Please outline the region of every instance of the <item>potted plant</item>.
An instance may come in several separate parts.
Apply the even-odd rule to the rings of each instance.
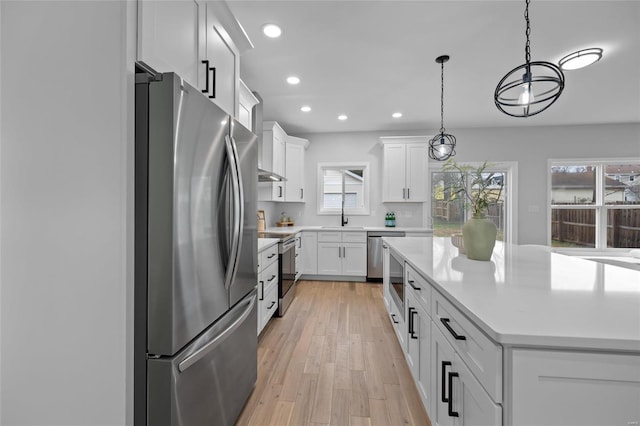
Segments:
[[[466,206],[471,209],[472,217],[464,223],[462,229],[464,248],[469,259],[478,260],[490,260],[494,248],[497,232],[497,228],[493,222],[486,218],[487,209],[489,205],[494,204],[500,199],[504,183],[502,179],[497,179],[496,173],[487,171],[490,165],[486,161],[476,167],[469,165],[460,165],[451,158],[443,165],[443,172],[451,172],[451,176],[444,191],[448,194],[446,201],[450,202],[460,197],[464,199]]]

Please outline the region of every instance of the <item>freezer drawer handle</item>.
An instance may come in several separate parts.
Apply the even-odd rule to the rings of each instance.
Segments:
[[[233,322],[229,327],[222,332],[214,339],[208,343],[196,352],[189,356],[179,363],[178,368],[180,372],[184,372],[190,367],[216,348],[221,343],[237,328],[242,324],[251,313],[256,302],[256,297],[251,297],[250,301],[246,302],[249,306],[247,308],[238,319]]]
[[[462,335],[458,335],[449,324],[450,320],[449,318],[440,318],[440,320],[445,327],[452,335],[456,340],[466,340],[466,336]]]

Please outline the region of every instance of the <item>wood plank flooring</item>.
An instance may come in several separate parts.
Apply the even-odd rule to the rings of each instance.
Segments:
[[[258,379],[254,390],[237,422],[239,426],[267,425],[282,426],[330,425],[347,426],[362,426],[431,425],[423,406],[403,354],[386,313],[380,284],[324,281],[300,281],[297,286],[296,298],[283,318],[273,318],[265,328],[259,338],[258,357]]]

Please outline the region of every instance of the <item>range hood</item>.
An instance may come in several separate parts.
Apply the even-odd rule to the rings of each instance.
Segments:
[[[258,182],[280,182],[288,180],[284,177],[273,172],[268,171],[260,168],[258,168]]]

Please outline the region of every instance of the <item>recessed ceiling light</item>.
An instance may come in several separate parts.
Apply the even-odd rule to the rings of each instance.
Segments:
[[[307,106],[303,106],[299,109],[303,112],[309,112],[311,111],[311,107]]]
[[[289,76],[291,77],[287,77],[286,82],[292,85],[296,85],[300,83],[300,79],[298,77],[294,76]]]
[[[280,27],[274,24],[265,24],[262,28],[264,35],[270,38],[279,38],[282,33],[282,31]]]
[[[570,54],[564,57],[559,61],[559,65],[562,70],[573,70],[582,68],[592,64],[600,60],[601,59],[603,50],[600,48],[588,48]]]
[[[396,112],[392,114],[393,119],[394,118],[398,118],[402,117],[403,114],[399,112]]]
[[[339,114],[338,119],[342,121],[347,120],[348,117],[345,115],[340,115]]]

